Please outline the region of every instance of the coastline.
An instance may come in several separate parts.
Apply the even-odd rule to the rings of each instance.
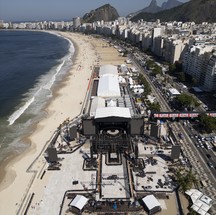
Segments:
[[[53,96],[52,96],[51,100],[47,102],[41,111],[45,114],[36,120],[34,122],[28,130],[29,132],[24,133],[20,138],[20,141],[25,144],[26,148],[20,153],[12,152],[0,165],[0,191],[1,191],[7,188],[14,180],[16,176],[16,171],[12,170],[11,167],[17,162],[24,157],[33,150],[34,150],[35,146],[31,144],[31,139],[30,141],[29,137],[36,129],[38,132],[39,128],[40,119],[41,121],[48,113],[47,109],[52,101],[53,100],[59,95],[57,91],[66,85],[67,75],[66,73],[62,79],[60,83],[54,83],[54,87],[52,91]],[[69,74],[70,72],[76,61],[77,55],[79,51],[79,49],[75,41],[69,41],[72,42],[75,50],[72,57],[71,56],[72,60],[73,63],[71,67],[68,72]],[[36,31],[55,35],[56,35],[68,40],[68,38],[60,35],[58,31],[46,31],[38,30]],[[31,31],[29,30],[19,30],[18,28],[18,31]],[[34,32],[35,32],[35,30],[30,30]]]
[[[55,130],[63,121],[69,117],[71,119],[79,115],[86,93],[92,71],[92,67],[98,63],[105,64],[115,60],[114,65],[118,61],[123,63],[122,57],[116,58],[118,56],[118,52],[113,47],[109,48],[117,55],[111,55],[109,58],[107,54],[103,54],[103,49],[100,50],[100,55],[98,55],[98,51],[96,46],[100,46],[98,39],[78,34],[66,32],[55,32],[71,40],[75,48],[75,52],[73,56],[73,64],[68,73],[54,91],[53,97],[44,109],[46,116],[33,126],[32,131],[27,137],[27,135],[22,139],[30,145],[23,153],[10,161],[5,167],[7,173],[4,179],[13,178],[13,180],[3,181],[0,186],[0,202],[6,207],[0,206],[0,212],[4,213],[13,214],[18,211],[34,181],[35,177],[38,176],[46,164],[44,157],[39,155],[43,152],[43,147],[51,137]],[[31,164],[37,157],[37,159],[33,166]],[[27,172],[29,169],[29,165],[31,172]],[[16,193],[12,192],[16,189]],[[10,193],[14,193],[12,197]]]

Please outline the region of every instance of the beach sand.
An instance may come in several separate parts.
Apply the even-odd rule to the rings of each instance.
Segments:
[[[103,47],[108,44],[101,39],[95,38],[91,36],[86,36],[79,34],[64,32],[58,32],[59,34],[72,40],[75,46],[76,52],[74,56],[74,63],[68,75],[55,91],[53,98],[49,105],[45,108],[46,116],[38,124],[34,126],[34,130],[30,136],[26,136],[24,140],[29,144],[28,149],[23,153],[15,158],[6,165],[6,174],[0,185],[0,214],[11,214],[24,213],[23,209],[30,198],[30,193],[36,192],[39,200],[39,199],[47,180],[49,180],[49,172],[43,181],[39,179],[46,165],[46,162],[43,155],[44,150],[54,132],[57,128],[64,120],[73,118],[80,114],[88,86],[91,76],[93,66],[108,64],[119,65],[124,63],[125,58],[119,56],[119,52],[111,46]]]
[[[30,206],[27,214],[50,214],[55,215],[59,214],[60,207],[62,200],[65,191],[71,189],[71,181],[78,178],[88,186],[87,179],[92,177],[92,171],[82,171],[82,176],[80,176],[78,171],[74,171],[74,169],[82,169],[83,159],[78,150],[72,154],[64,155],[64,159],[62,163],[61,171],[47,171],[43,174],[47,167],[47,163],[43,155],[44,150],[56,129],[66,119],[72,119],[82,113],[82,107],[91,77],[93,66],[106,64],[119,65],[124,63],[125,59],[119,55],[118,50],[108,45],[106,41],[90,36],[65,32],[58,32],[59,34],[72,40],[74,44],[76,52],[73,60],[74,64],[68,74],[52,95],[54,95],[52,100],[45,109],[47,115],[38,124],[34,126],[34,130],[30,136],[26,136],[24,140],[30,145],[26,151],[11,161],[6,167],[6,175],[0,185],[0,214],[24,214],[28,203],[31,202]],[[170,200],[165,200],[163,204],[171,213],[176,214],[175,199],[172,194]],[[80,181],[76,188],[83,189],[82,185]],[[166,208],[159,214],[167,214]],[[33,201],[30,200],[34,193]],[[94,174],[93,178],[97,177]]]

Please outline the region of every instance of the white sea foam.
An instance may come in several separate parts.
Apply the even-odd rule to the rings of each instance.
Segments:
[[[52,92],[51,89],[57,78],[57,77],[60,73],[64,73],[63,70],[68,70],[67,65],[71,66],[72,65],[72,61],[71,57],[73,54],[75,50],[73,44],[69,39],[65,38],[70,44],[68,54],[63,57],[60,61],[61,63],[53,68],[46,74],[41,76],[35,86],[27,92],[26,97],[28,98],[24,105],[22,106],[11,115],[10,116],[7,121],[9,122],[9,125],[13,125],[16,120],[35,102],[35,103],[39,102],[37,98],[38,97],[41,101],[43,96],[45,95],[50,97],[52,96]],[[49,90],[51,94],[51,95],[48,95],[42,91],[45,90]],[[59,37],[61,35],[55,34]]]
[[[50,80],[49,82],[48,80],[48,84],[47,82],[43,87],[43,89],[51,90],[51,88],[53,85],[56,79],[56,77],[60,71],[65,62],[65,60],[63,60],[63,62],[59,65],[57,66],[55,74],[54,74]]]
[[[29,100],[21,107],[10,116],[8,120],[10,126],[11,125],[25,112],[25,110],[34,102],[35,98],[35,97],[33,97]]]

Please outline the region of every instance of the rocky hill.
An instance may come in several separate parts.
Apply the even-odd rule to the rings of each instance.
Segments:
[[[144,8],[143,9],[133,13],[129,14],[128,17],[134,17],[136,15],[140,13],[156,13],[160,11],[172,8],[180,5],[183,4],[183,3],[176,0],[168,0],[168,1],[163,3],[161,7],[157,5],[157,0],[153,0],[151,1],[149,6]]]
[[[91,23],[91,22],[104,20],[105,21],[112,21],[118,18],[119,16],[119,15],[116,9],[109,4],[106,4],[94,10],[92,10],[88,13],[85,14],[82,19],[84,23]]]
[[[157,1],[156,0],[152,0],[149,6],[141,10],[140,12],[155,13],[159,12],[160,10],[161,12],[161,6],[160,8],[157,4]]]
[[[171,9],[162,11],[157,13],[140,13],[135,16],[130,20],[135,21],[139,21],[137,20],[142,19],[148,21],[155,21],[159,18],[162,22],[165,21],[181,21],[185,22],[189,21],[193,21],[197,23],[206,22],[216,22],[216,15],[215,11],[216,5],[216,0],[192,0],[179,6]]]
[[[161,7],[163,11],[164,10],[170,9],[181,5],[183,4],[183,3],[177,0],[169,0],[165,2],[164,2]]]

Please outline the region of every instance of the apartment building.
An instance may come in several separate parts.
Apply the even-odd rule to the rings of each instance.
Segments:
[[[204,91],[212,91],[216,90],[216,54],[215,49],[216,51],[216,46],[212,45],[208,45],[196,46],[195,45],[190,47],[186,53],[185,52],[183,63],[183,68],[184,72],[192,76]]]
[[[180,39],[173,37],[166,37],[168,38],[164,38],[163,45],[163,56],[165,60],[166,61],[171,63],[172,64],[182,59],[182,55],[184,54],[188,40],[183,39],[185,38]]]

